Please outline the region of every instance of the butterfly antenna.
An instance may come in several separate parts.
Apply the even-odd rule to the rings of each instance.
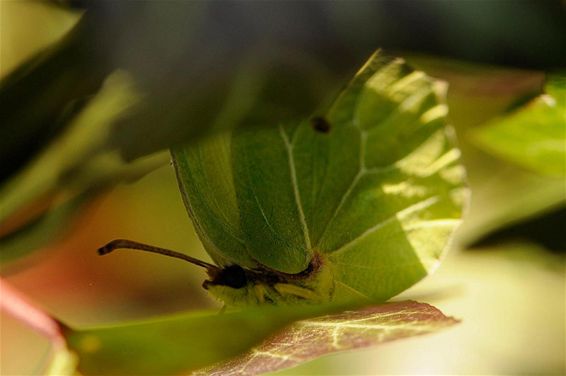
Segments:
[[[215,271],[220,270],[218,266],[205,262],[182,253],[133,241],[124,239],[117,239],[110,242],[104,246],[98,249],[98,255],[105,255],[119,249],[126,249],[139,250],[147,252],[159,254],[188,261],[188,262],[205,268],[210,271]]]

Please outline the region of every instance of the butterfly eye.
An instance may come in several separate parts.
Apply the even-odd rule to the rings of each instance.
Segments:
[[[237,265],[232,265],[220,270],[211,283],[217,285],[222,285],[238,289],[238,288],[242,288],[247,285],[248,280],[245,272],[243,268]]]

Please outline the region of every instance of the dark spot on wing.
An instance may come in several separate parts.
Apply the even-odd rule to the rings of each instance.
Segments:
[[[330,124],[325,118],[320,116],[316,116],[316,117],[311,118],[310,122],[313,129],[317,132],[326,134],[330,132],[331,128]]]

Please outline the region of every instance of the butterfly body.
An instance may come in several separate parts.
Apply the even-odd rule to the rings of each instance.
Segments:
[[[208,274],[210,279],[204,281],[203,287],[218,299],[231,306],[270,304],[323,303],[331,300],[333,289],[333,280],[329,266],[324,261],[322,255],[316,253],[306,270],[296,274],[289,274],[263,268],[253,269],[245,269],[237,265],[231,265]]]

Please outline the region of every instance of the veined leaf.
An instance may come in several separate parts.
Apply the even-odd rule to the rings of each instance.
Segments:
[[[262,344],[235,358],[194,373],[192,375],[256,375],[292,367],[325,355],[368,347],[404,338],[431,333],[449,327],[459,322],[455,319],[446,316],[437,309],[427,304],[410,301],[405,301],[380,305],[297,322],[279,333],[267,338]]]
[[[66,335],[69,345],[79,356],[79,371],[86,375],[151,375],[178,374],[204,367],[240,354],[259,342],[274,331],[294,321],[334,311],[338,308],[330,305],[311,306],[296,307],[256,307],[245,310],[220,314],[216,312],[197,312],[182,314],[172,317],[143,322],[86,330],[70,330]]]
[[[66,335],[70,347],[79,357],[79,371],[86,375],[108,375],[113,374],[130,375],[179,374],[226,361],[201,371],[207,374],[254,374],[282,369],[330,353],[368,346],[397,339],[434,332],[456,323],[454,319],[444,316],[440,311],[426,304],[413,302],[399,302],[333,314],[341,311],[340,307],[333,305],[282,307],[254,307],[242,311],[219,314],[212,312],[197,312],[144,322],[84,330],[69,330]],[[226,360],[242,353],[276,331],[301,318],[309,320],[297,322],[266,340],[260,345],[230,361]],[[321,314],[328,316],[309,319]]]
[[[325,299],[366,298],[383,301],[407,288],[422,278],[437,265],[453,231],[460,221],[462,208],[467,198],[463,168],[459,163],[459,151],[454,147],[446,125],[447,108],[442,99],[445,87],[422,72],[412,70],[403,61],[377,53],[365,65],[325,113],[296,124],[275,124],[258,129],[241,129],[172,151],[183,196],[196,229],[211,257],[222,266],[237,264],[248,270],[259,269],[277,274],[282,282],[311,290]],[[213,292],[230,302],[259,294],[251,282],[244,287],[247,293],[231,289]],[[265,300],[278,302],[281,291],[270,291]],[[304,279],[288,277],[303,272]]]

